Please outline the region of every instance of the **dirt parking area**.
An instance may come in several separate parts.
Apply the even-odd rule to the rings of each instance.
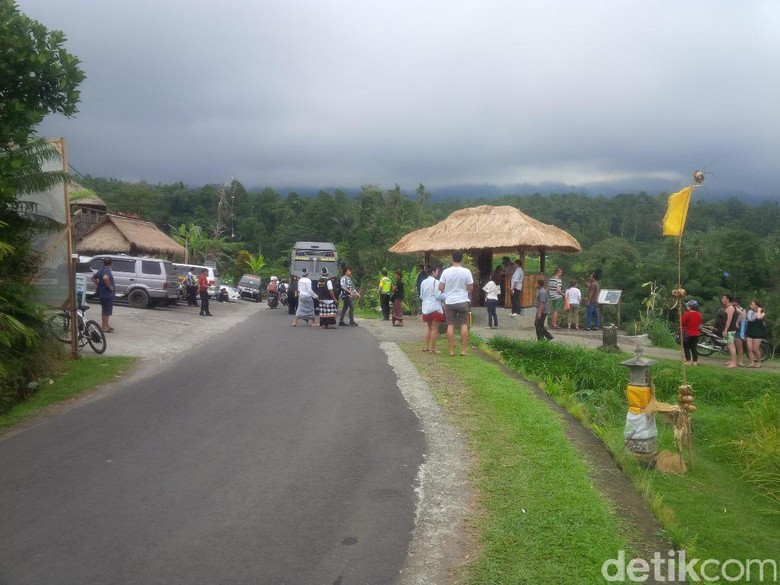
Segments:
[[[138,356],[142,358],[145,365],[151,366],[167,364],[175,360],[190,348],[205,343],[262,310],[271,310],[263,303],[241,300],[221,303],[213,301],[209,304],[212,317],[199,317],[199,308],[184,304],[146,309],[134,309],[122,304],[115,305],[110,323],[115,332],[106,333],[107,343],[106,355]],[[91,303],[85,318],[100,322],[100,303]]]

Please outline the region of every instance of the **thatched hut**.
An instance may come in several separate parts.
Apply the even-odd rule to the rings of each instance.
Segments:
[[[492,206],[485,205],[456,211],[438,224],[411,232],[403,237],[388,250],[398,254],[423,253],[425,257],[425,264],[428,265],[432,253],[445,253],[455,250],[467,251],[477,262],[480,280],[484,280],[491,273],[494,254],[516,254],[524,264],[525,256],[528,252],[539,252],[541,261],[540,272],[545,274],[545,254],[549,251],[576,253],[582,251],[579,242],[564,230],[538,221],[511,206]],[[526,271],[523,292],[522,306],[532,304],[537,274],[529,275]],[[507,291],[508,277],[501,289]]]
[[[105,202],[93,192],[82,187],[77,183],[71,180],[69,187],[70,194],[69,198],[73,241],[76,241],[101,222],[107,213],[107,206]]]
[[[122,253],[136,256],[141,255],[147,255],[171,259],[176,255],[184,255],[184,248],[150,222],[140,220],[112,214],[106,214],[100,223],[81,236],[75,243],[75,250],[80,254],[89,255],[101,253]]]

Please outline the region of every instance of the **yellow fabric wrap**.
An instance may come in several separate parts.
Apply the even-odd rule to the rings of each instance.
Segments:
[[[640,414],[650,401],[651,395],[651,387],[627,385],[626,394],[629,406],[629,412],[636,414]]]

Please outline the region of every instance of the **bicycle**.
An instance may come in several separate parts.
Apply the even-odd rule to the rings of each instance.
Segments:
[[[106,351],[107,344],[105,334],[98,323],[93,320],[85,320],[84,311],[88,310],[89,306],[85,305],[78,308],[76,312],[77,318],[77,341],[79,350],[88,344],[95,353],[101,354]],[[61,310],[53,314],[49,322],[52,330],[57,339],[66,343],[70,343],[71,339],[71,313],[67,310]]]

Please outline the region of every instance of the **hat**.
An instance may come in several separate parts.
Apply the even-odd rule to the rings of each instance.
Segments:
[[[276,276],[271,276],[270,280],[273,281],[274,281],[278,280]]]
[[[699,307],[699,303],[695,300],[691,300],[686,303],[686,306],[690,308],[691,309],[698,309]]]

